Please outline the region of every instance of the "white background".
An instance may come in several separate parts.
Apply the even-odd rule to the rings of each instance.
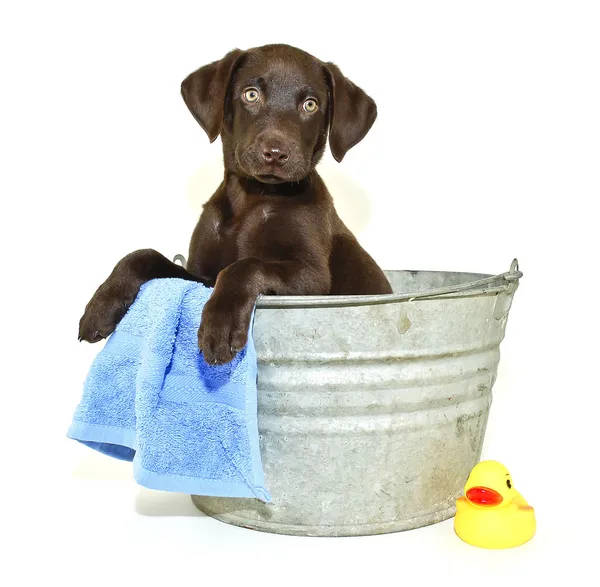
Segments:
[[[2,270],[2,483],[3,585],[19,585],[56,579],[62,585],[281,584],[344,585],[384,583],[394,585],[538,584],[553,579],[589,586],[597,580],[598,500],[598,214],[600,143],[600,17],[596,2],[318,2],[60,2],[3,2],[0,17],[0,151]],[[502,273],[516,255],[525,274],[511,311],[483,455],[503,461],[511,470],[515,484],[536,509],[539,530],[532,543],[509,551],[487,552],[467,546],[454,536],[451,521],[407,533],[350,539],[312,539],[274,536],[227,526],[197,513],[186,496],[144,490],[133,483],[130,465],[109,460],[64,438],[88,368],[99,347],[77,343],[77,325],[85,303],[119,258],[135,249],[152,246],[170,257],[186,249],[202,204],[221,179],[220,143],[211,145],[180,99],[179,84],[188,73],[237,47],[246,48],[270,42],[287,42],[333,62],[377,100],[380,115],[371,133],[338,164],[328,155],[320,167],[344,219],[383,267]]]

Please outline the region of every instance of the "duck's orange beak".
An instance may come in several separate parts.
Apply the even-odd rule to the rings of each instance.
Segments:
[[[500,504],[503,500],[502,496],[496,491],[492,489],[480,486],[476,486],[469,489],[466,493],[466,498],[471,502],[477,505],[486,506],[495,506]]]

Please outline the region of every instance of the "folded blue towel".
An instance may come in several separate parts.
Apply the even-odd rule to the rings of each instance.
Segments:
[[[251,332],[246,346],[231,363],[220,366],[208,366],[197,347],[197,334],[203,307],[213,291],[199,284],[179,279],[156,279],[145,284],[131,307],[94,361],[85,382],[82,399],[75,412],[68,436],[112,457],[132,461],[136,482],[149,488],[194,494],[227,497],[255,497],[267,502],[272,499],[265,487],[259,448],[257,416],[256,355]]]

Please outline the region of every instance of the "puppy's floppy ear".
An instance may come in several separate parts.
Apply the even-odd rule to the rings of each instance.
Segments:
[[[330,89],[329,120],[330,121],[329,140],[331,151],[336,161],[341,162],[348,150],[361,141],[370,129],[377,116],[377,108],[375,102],[361,89],[344,76],[336,65],[332,63],[325,63],[325,69]]]
[[[204,66],[188,76],[181,84],[181,94],[186,105],[196,120],[207,134],[211,143],[219,136],[223,120],[226,97],[232,75],[245,52],[238,49],[235,49],[227,54],[223,59]]]

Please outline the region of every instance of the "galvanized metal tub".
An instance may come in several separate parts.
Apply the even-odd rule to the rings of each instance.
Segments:
[[[319,536],[369,535],[412,529],[453,517],[455,503],[473,466],[479,461],[509,309],[522,274],[515,259],[509,272],[495,276],[469,273],[414,271],[388,271],[395,294],[383,296],[317,297],[263,297],[258,301],[254,330],[258,359],[258,416],[262,458],[267,486],[274,500],[268,505],[257,500],[192,496],[196,506],[208,515],[231,524],[274,533]]]

